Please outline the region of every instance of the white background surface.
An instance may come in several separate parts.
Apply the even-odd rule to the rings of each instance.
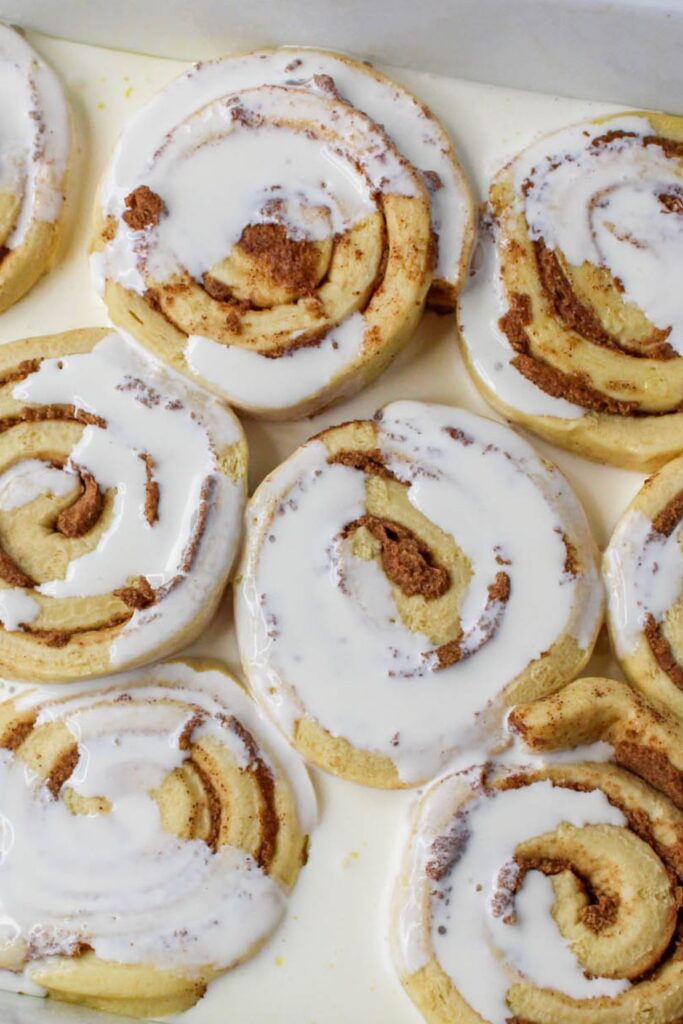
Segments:
[[[390,970],[385,947],[388,885],[415,793],[375,793],[315,772],[321,807],[320,825],[312,839],[311,856],[292,899],[287,921],[256,959],[225,976],[184,1020],[191,1024],[359,1024],[416,1024],[418,1017]],[[106,323],[105,309],[90,287],[86,255],[95,186],[124,119],[181,69],[181,64],[34,37],[32,41],[63,77],[75,108],[80,149],[74,228],[59,267],[0,320],[0,340]],[[459,148],[466,167],[481,195],[491,171],[537,134],[612,108],[605,105],[524,93],[406,71],[394,73],[442,116]],[[329,424],[371,414],[389,399],[408,397],[457,404],[481,412],[487,411],[468,379],[458,355],[453,319],[429,314],[409,348],[375,386],[337,410],[312,420],[289,424],[244,423],[251,448],[251,487],[305,438]],[[600,544],[604,545],[616,519],[643,479],[640,475],[599,467],[540,443],[536,446],[558,462],[576,488],[590,516]],[[193,652],[223,657],[239,671],[232,635],[228,600]],[[65,1011],[23,997],[13,1009],[0,1004],[2,1024],[41,1024],[64,1019]],[[604,651],[593,663],[597,672],[607,672],[610,666]],[[54,10],[62,6],[55,1],[53,5],[24,2],[21,7]],[[112,5],[119,16],[129,5]],[[259,3],[248,3],[243,8],[259,11]],[[70,1],[62,5],[67,12],[77,6]],[[102,1019],[78,1013],[78,1019]]]

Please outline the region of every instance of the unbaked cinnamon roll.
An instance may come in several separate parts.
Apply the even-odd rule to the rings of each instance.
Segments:
[[[323,431],[300,448],[259,486],[248,507],[246,544],[236,583],[236,619],[241,657],[252,689],[305,757],[324,769],[364,784],[383,787],[408,786],[428,778],[474,742],[492,750],[499,741],[501,719],[512,702],[544,696],[578,674],[588,659],[602,619],[602,595],[594,543],[580,505],[562,475],[508,428],[455,408],[404,401],[386,406],[373,421],[356,421]]]
[[[683,306],[678,283],[683,266],[683,119],[660,114],[640,113],[595,119],[540,139],[504,167],[493,180],[483,226],[476,278],[462,300],[460,320],[464,358],[481,393],[505,416],[557,444],[593,458],[636,469],[654,470],[683,449]]]
[[[369,67],[342,56],[310,50],[282,49],[198,64],[157,96],[126,128],[103,182],[97,210],[92,262],[94,277],[113,319],[163,359],[232,404],[251,413],[272,419],[308,415],[357,391],[377,376],[414,332],[428,295],[434,308],[452,309],[468,264],[473,231],[472,206],[464,176],[447,135],[432,113],[409,93]]]
[[[192,1007],[215,976],[252,955],[266,940],[283,915],[288,894],[304,861],[316,807],[306,771],[234,680],[214,662],[170,662],[106,680],[102,689],[80,687],[61,697],[30,689],[0,704],[0,904],[0,965],[17,989],[130,1016],[156,1018]]]
[[[680,946],[680,888],[683,877],[683,797],[681,763],[683,736],[679,720],[661,714],[619,682],[588,678],[569,685],[557,695],[513,709],[510,725],[522,735],[529,753],[571,747],[570,753],[520,766],[490,765],[444,776],[429,789],[418,808],[396,892],[393,938],[396,965],[406,990],[430,1024],[641,1024],[677,1024],[683,1014],[683,963]],[[594,740],[605,748],[601,762],[594,759],[600,752],[580,745]]]
[[[609,625],[615,650],[624,671],[632,684],[660,705],[671,708],[683,720],[683,551],[680,544],[683,534],[683,458],[676,458],[645,483],[619,521],[604,556],[603,569],[608,595]]]
[[[90,329],[14,342],[0,348],[0,675],[33,681],[60,681],[99,675],[150,661],[190,642],[208,622],[224,589],[239,542],[246,486],[246,445],[237,419],[214,399],[173,374],[121,336],[108,329]]]
[[[0,116],[0,134],[2,138],[0,157],[0,311],[4,310],[24,295],[49,268],[56,254],[65,210],[65,192],[71,153],[71,131],[69,111],[60,83],[53,72],[14,29],[0,23],[0,85],[4,99]]]

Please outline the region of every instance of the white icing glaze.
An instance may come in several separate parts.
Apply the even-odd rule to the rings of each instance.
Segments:
[[[584,409],[562,398],[556,398],[544,392],[534,383],[522,375],[511,363],[516,354],[498,323],[507,309],[500,277],[500,267],[494,226],[486,226],[480,232],[473,260],[474,274],[458,303],[460,334],[475,372],[486,387],[511,408],[522,410],[530,415],[555,417],[563,419],[577,419],[586,414]]]
[[[64,497],[78,486],[78,475],[72,470],[59,468],[39,459],[26,459],[12,466],[0,475],[0,510],[9,511],[27,504],[43,493]]]
[[[336,57],[304,57],[294,81],[286,66],[299,60],[298,50],[228,59],[190,69],[138,114],[120,140],[101,190],[101,216],[115,218],[116,237],[92,257],[92,277],[101,294],[110,280],[142,295],[157,283],[169,282],[182,270],[198,283],[230,253],[247,226],[273,220],[272,200],[285,204],[284,222],[290,237],[318,240],[339,237],[382,207],[378,195],[424,196],[419,174],[394,147],[385,130],[320,83],[329,82],[329,73],[320,67],[344,68],[349,82],[371,83],[370,93],[383,97],[377,108],[383,115],[393,101],[410,114],[407,124],[423,129],[410,150],[431,158],[425,166],[444,182],[434,193],[443,246],[444,278],[456,280],[470,216],[467,196],[448,155],[446,138],[415,101],[396,86],[376,83],[369,73],[348,68]],[[190,333],[184,348],[187,369],[227,401],[262,410],[279,410],[317,395],[359,362],[373,343],[361,313],[352,311],[313,345],[288,348],[298,335],[284,320],[275,351],[268,354],[232,338]],[[157,223],[142,230],[133,230],[123,218],[126,197],[143,184],[162,198],[166,210]],[[414,135],[405,125],[400,137]],[[452,232],[445,224],[455,218]]]
[[[246,348],[222,345],[204,336],[189,336],[185,353],[188,366],[205,380],[222,380],[224,391],[230,400],[242,404],[275,407],[281,404],[283,395],[287,395],[290,402],[302,401],[360,356],[365,336],[365,318],[358,311],[329,333],[321,344],[305,346],[282,358],[270,359]]]
[[[197,281],[231,250],[248,224],[269,222],[268,201],[284,199],[287,204],[289,236],[316,240],[344,232],[373,212],[371,189],[379,187],[381,165],[375,152],[358,168],[313,137],[276,127],[245,130],[233,127],[232,107],[222,102],[192,115],[161,149],[143,182],[163,197],[170,214],[159,221],[146,263],[155,280],[165,280],[183,266]],[[324,123],[326,102],[305,92],[276,89],[239,93],[240,107],[248,117],[270,119],[276,117]],[[388,173],[396,178],[395,190],[414,194],[411,183],[396,161],[389,161]],[[360,130],[351,117],[348,124],[335,126],[351,138]],[[327,210],[327,218],[306,217],[307,211]],[[129,245],[139,245],[139,234],[129,230]]]
[[[516,731],[510,718],[513,708],[506,717],[505,726],[510,737],[510,742],[501,758],[507,766],[530,766],[541,768],[551,763],[605,762],[613,760],[613,746],[607,740],[599,740],[589,743],[583,743],[563,749],[540,753],[529,748],[522,737]],[[470,765],[458,765],[458,770],[465,770]]]
[[[12,250],[20,245],[32,220],[56,220],[64,203],[62,189],[69,157],[70,141],[69,113],[60,84],[54,73],[37,55],[17,32],[0,23],[0,93],[6,98],[0,116],[0,192],[10,192],[21,197],[19,213],[10,236],[5,244]]]
[[[164,135],[157,132],[151,156],[147,137],[144,151],[124,159],[136,142],[125,134],[102,189],[102,213],[118,218],[116,244],[107,248],[97,274],[142,291],[146,267],[156,280],[165,280],[182,267],[197,279],[227,255],[247,225],[269,219],[263,208],[270,198],[284,199],[290,216],[299,214],[294,236],[320,238],[345,231],[374,210],[373,192],[418,195],[412,169],[391,145],[384,132],[356,110],[317,93],[281,86],[260,86],[221,95],[187,113]],[[162,197],[169,213],[152,229],[141,234],[121,220],[127,194],[144,184]],[[320,220],[302,219],[301,213],[319,208],[329,211],[323,233]],[[307,124],[317,129],[315,138],[305,134]]]
[[[37,618],[40,612],[40,605],[32,598],[27,590],[15,586],[0,590],[0,620],[5,629],[15,631],[21,628],[22,624],[29,624]]]
[[[382,126],[413,165],[423,171],[435,171],[443,185],[432,193],[433,224],[439,236],[438,276],[452,283],[457,280],[462,249],[469,225],[470,205],[466,190],[449,156],[449,141],[445,132],[413,96],[394,83],[374,76],[330,53],[287,48],[250,54],[196,65],[158,94],[128,125],[117,149],[107,181],[106,192],[123,182],[141,182],[153,161],[158,141],[174,130],[178,123],[200,109],[227,95],[264,84],[291,85],[325,94],[324,82],[315,76],[330,76],[342,97]],[[215,216],[215,206],[207,206]]]
[[[683,197],[683,172],[679,159],[667,157],[659,145],[642,146],[642,138],[656,134],[647,117],[625,116],[599,124],[580,124],[536,143],[520,155],[514,163],[515,188],[528,223],[531,237],[543,239],[548,247],[560,249],[571,264],[579,266],[585,261],[607,268],[624,285],[623,299],[635,303],[658,329],[672,328],[667,340],[678,353],[683,353],[683,304],[678,283],[683,262],[683,220],[659,201],[658,195],[669,192]],[[614,131],[631,133],[594,147],[595,139]],[[528,179],[531,184],[522,197],[521,186]]]
[[[70,455],[70,469],[90,472],[102,489],[114,492],[112,512],[94,550],[71,560],[65,577],[38,585],[35,592],[55,599],[103,594],[126,585],[130,579],[143,575],[160,594],[151,607],[135,611],[113,644],[112,664],[126,663],[165,642],[191,622],[222,581],[232,562],[238,544],[244,487],[217,470],[216,450],[240,440],[239,424],[213,399],[197,391],[144,354],[122,336],[113,333],[102,339],[91,352],[47,359],[13,389],[13,398],[30,404],[72,404],[103,419],[106,425],[87,425]],[[28,608],[26,591],[2,591],[6,628],[16,628]],[[158,519],[151,525],[144,514],[147,478],[145,454],[153,460],[153,476],[159,487]],[[188,572],[187,557],[197,530],[203,501],[209,510],[198,547]]]
[[[554,788],[548,780],[469,801],[463,818],[454,822],[452,808],[460,804],[476,781],[476,768],[467,773],[451,776],[436,782],[425,799],[410,849],[406,880],[409,894],[399,908],[395,953],[401,973],[415,973],[429,960],[431,950],[470,1006],[491,1024],[503,1024],[510,1014],[504,997],[511,983],[520,979],[555,989],[574,998],[615,995],[629,987],[629,982],[604,978],[587,978],[550,914],[554,900],[550,880],[530,871],[514,901],[518,922],[507,924],[493,912],[492,899],[498,890],[501,871],[512,870],[516,846],[526,839],[553,831],[565,821],[579,828],[592,823],[618,827],[626,824],[623,814],[600,791],[582,792]],[[442,880],[435,882],[425,874],[435,838],[460,829],[464,843],[459,857]],[[430,902],[432,931],[425,935],[423,898]]]
[[[678,600],[683,592],[683,552],[681,548],[681,528],[676,528],[668,537],[654,531],[652,521],[639,510],[633,509],[626,514],[618,524],[605,553],[603,568],[607,589],[612,635],[618,657],[626,657],[633,652],[642,636],[647,617],[651,614],[657,623],[661,623],[667,612]]]
[[[251,533],[236,599],[236,619],[240,651],[253,686],[290,736],[304,709],[332,733],[349,739],[355,746],[391,756],[406,782],[434,775],[456,748],[472,749],[503,713],[497,698],[504,687],[567,632],[587,649],[593,642],[602,614],[601,583],[592,561],[578,579],[565,573],[564,531],[590,553],[594,549],[583,513],[560,472],[547,468],[524,441],[504,427],[456,409],[401,401],[385,408],[379,424],[379,442],[390,469],[409,483],[408,497],[425,516],[452,536],[471,561],[473,572],[460,612],[463,634],[474,638],[487,602],[488,588],[500,568],[495,555],[504,552],[512,589],[495,636],[471,656],[448,668],[435,669],[434,645],[425,636],[406,630],[397,611],[390,583],[377,562],[357,559],[340,531],[365,512],[364,474],[340,464],[329,465],[323,441],[311,440],[268,478],[252,501],[247,519]],[[452,439],[446,429],[461,429],[471,444]]]
[[[271,752],[288,771],[297,801],[301,827],[308,831],[315,821],[315,799],[307,773],[233,679],[215,670],[197,672],[184,663],[172,663],[104,680],[105,692],[83,684],[70,688],[71,697],[39,710],[38,724],[62,719],[78,740],[79,760],[66,785],[82,796],[103,796],[112,804],[109,813],[72,816],[62,800],[51,798],[19,761],[5,751],[0,764],[1,787],[0,936],[32,935],[38,957],[71,950],[80,941],[87,941],[99,957],[125,963],[147,963],[186,970],[194,965],[230,966],[273,929],[283,913],[285,893],[245,852],[229,846],[214,852],[201,840],[183,841],[161,830],[158,806],[150,794],[188,755],[178,744],[184,728],[200,708],[206,717],[192,735],[195,742],[209,735],[228,747],[238,764],[248,767],[252,755],[239,735],[221,725],[227,711],[258,739],[260,756],[272,767]],[[43,688],[19,698],[23,710],[49,700]],[[32,960],[18,986],[23,992],[30,983]],[[129,694],[114,707],[101,702]]]
[[[683,195],[683,174],[678,159],[668,159],[658,145],[642,146],[642,138],[654,132],[647,117],[624,116],[599,124],[580,124],[537,141],[513,161],[515,197],[512,213],[522,212],[528,221],[530,236],[562,251],[568,262],[580,266],[585,260],[607,268],[624,286],[623,300],[637,304],[657,328],[672,330],[666,341],[683,353],[683,308],[677,283],[678,269],[683,263],[683,218],[667,209],[656,197],[667,192]],[[529,415],[576,419],[586,415],[586,410],[570,401],[548,395],[510,365],[516,354],[498,324],[508,307],[500,276],[500,248],[506,244],[496,226],[487,224],[481,232],[473,263],[477,272],[459,301],[459,321],[467,355],[479,379],[502,402]],[[593,140],[612,131],[635,134],[593,148]]]

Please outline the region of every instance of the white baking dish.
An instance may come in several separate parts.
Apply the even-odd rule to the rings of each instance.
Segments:
[[[657,2],[586,3],[567,0],[426,0],[421,5],[290,1],[286,9],[267,0],[239,6],[206,0],[108,4],[75,0],[0,0],[0,16],[75,40],[187,58],[206,57],[239,47],[281,42],[316,43],[380,57],[401,67],[388,70],[432,106],[451,132],[473,183],[483,196],[491,171],[537,134],[588,116],[620,109],[604,100],[683,111],[683,7]],[[315,772],[321,820],[313,836],[310,860],[295,890],[286,922],[254,960],[224,976],[183,1020],[195,1024],[348,1024],[390,1020],[395,1024],[417,1024],[417,1014],[392,973],[385,947],[388,886],[415,793],[374,792]],[[61,263],[28,297],[0,317],[0,340],[107,323],[105,309],[90,286],[86,255],[95,185],[118,133],[128,116],[185,66],[177,60],[145,56],[32,34],[31,41],[60,74],[75,107],[80,144],[80,198],[73,231]],[[410,347],[377,384],[337,410],[308,421],[286,424],[245,423],[251,451],[251,486],[311,434],[338,420],[368,416],[390,399],[409,397],[460,405],[492,416],[468,379],[457,350],[454,319],[428,314]],[[536,441],[536,446],[560,465],[581,497],[602,546],[620,513],[643,481],[640,475],[593,464]],[[100,1016],[22,997],[0,997],[0,1020],[35,1024],[61,1020],[96,1021]],[[239,673],[227,600],[209,629],[192,652],[221,657]],[[600,645],[588,672],[618,675],[618,670]],[[535,87],[539,92],[518,92],[508,86]],[[561,99],[556,92],[592,99]]]

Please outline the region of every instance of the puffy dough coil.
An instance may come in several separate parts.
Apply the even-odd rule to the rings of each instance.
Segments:
[[[501,1024],[633,1024],[646,1020],[662,1024],[675,1024],[683,1012],[683,964],[680,953],[680,886],[683,869],[683,799],[681,757],[683,735],[677,718],[661,713],[622,683],[603,679],[581,679],[546,699],[514,708],[509,721],[527,746],[527,764],[517,767],[489,766],[443,777],[426,793],[417,814],[396,893],[394,940],[396,963],[404,985],[430,1024],[458,1019],[465,1024]],[[575,747],[574,753],[542,759],[531,755]],[[596,754],[595,742],[607,751],[608,761],[591,760]]]
[[[472,231],[472,208],[463,176],[445,132],[428,109],[400,87],[370,69],[338,55],[288,49],[255,53],[196,66],[153,100],[125,130],[104,181],[96,216],[93,271],[113,318],[158,355],[224,399],[254,415],[276,418],[308,415],[364,386],[385,367],[417,327],[429,289],[435,306],[451,309],[468,263]]]
[[[174,651],[192,640],[209,620],[224,588],[238,545],[245,492],[246,446],[236,417],[209,396],[167,371],[117,334],[102,328],[9,343],[0,352],[0,672],[7,678],[58,681],[98,675],[145,662]]]
[[[515,701],[543,696],[578,674],[589,656],[602,617],[602,597],[594,544],[582,509],[559,471],[509,429],[456,408],[399,401],[384,408],[374,421],[357,421],[323,431],[300,448],[259,486],[248,507],[246,544],[236,586],[236,618],[241,656],[252,688],[306,758],[328,770],[366,784],[389,787],[409,785],[434,775],[453,754],[477,742],[494,749],[505,709]]]
[[[40,989],[53,997],[131,1016],[160,1016],[191,1007],[218,973],[249,957],[264,942],[285,911],[286,896],[306,858],[307,832],[312,822],[312,791],[305,773],[235,681],[218,664],[196,661],[164,664],[107,680],[103,689],[81,689],[61,698],[31,689],[0,704],[0,821],[3,844],[0,885],[3,913],[0,965],[15,974],[19,991]]]
[[[642,112],[581,123],[533,143],[498,173],[491,186],[477,277],[461,303],[461,327],[465,357],[476,382],[488,400],[505,415],[551,441],[593,458],[636,469],[654,470],[683,449],[683,309],[677,284],[683,265],[683,122],[677,117]]]

